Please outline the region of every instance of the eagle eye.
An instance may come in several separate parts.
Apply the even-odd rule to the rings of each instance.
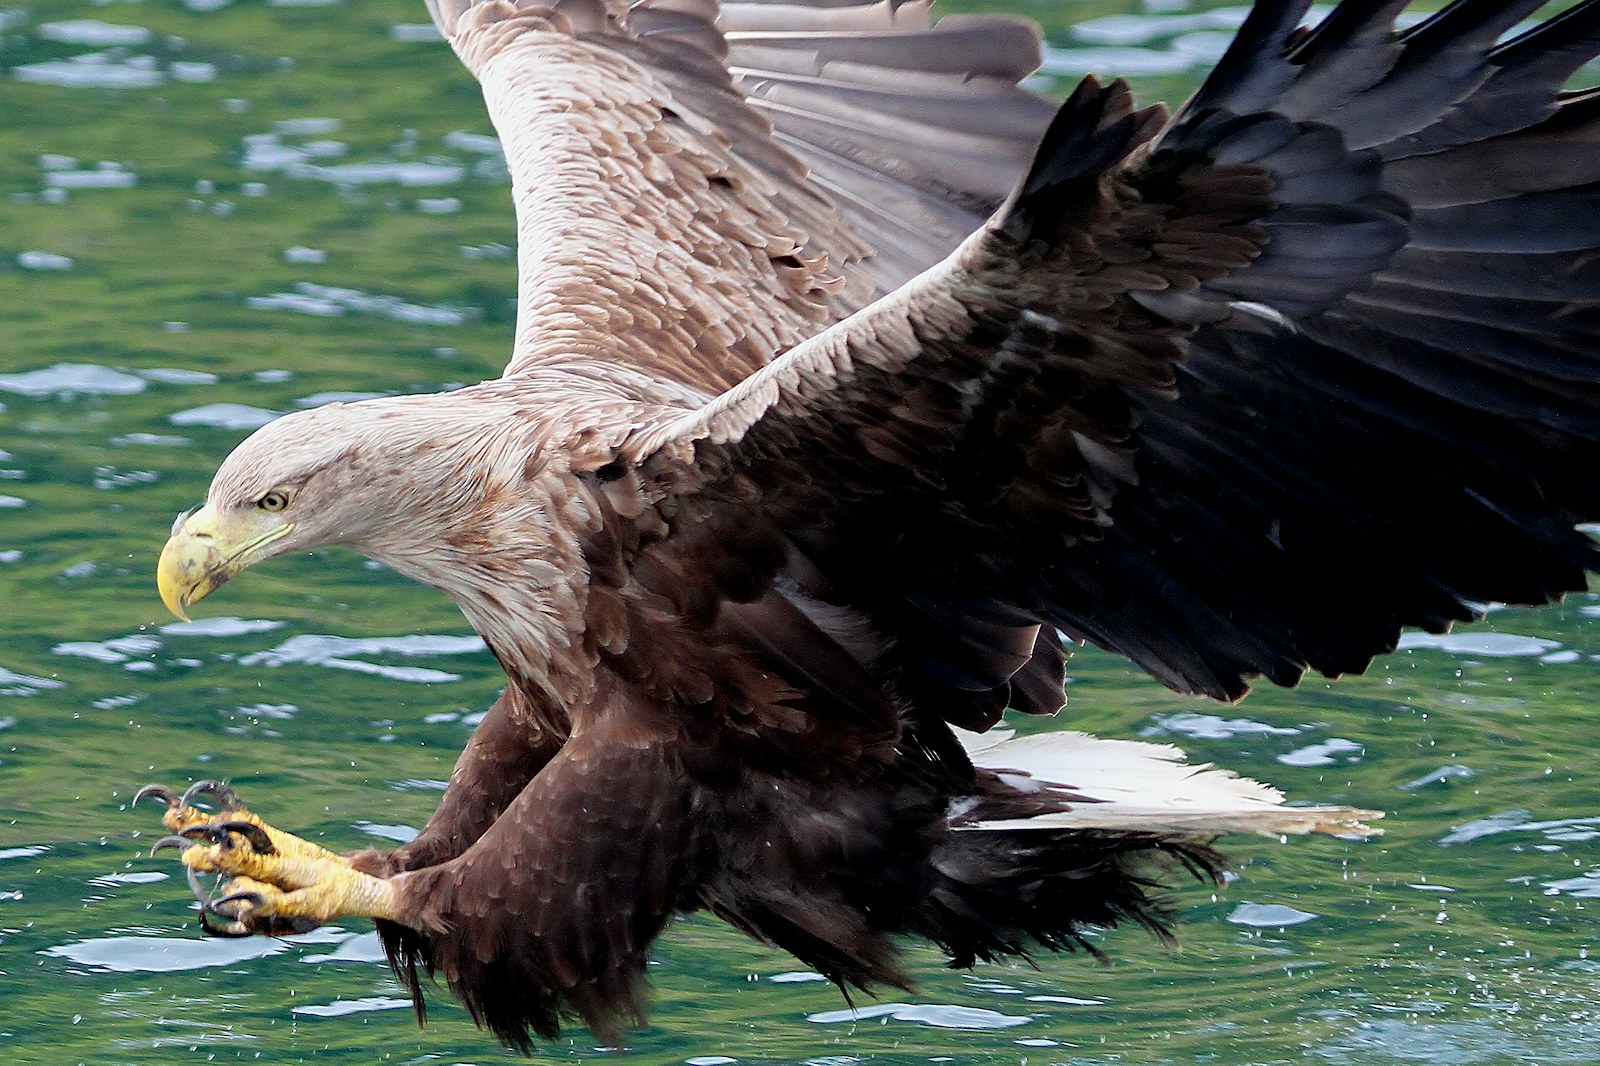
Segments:
[[[289,501],[287,494],[281,491],[275,490],[267,493],[256,501],[256,506],[264,511],[277,512],[284,510],[288,505]]]

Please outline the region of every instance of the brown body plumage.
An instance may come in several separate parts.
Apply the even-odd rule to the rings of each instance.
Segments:
[[[435,0],[433,17],[483,86],[516,185],[521,293],[515,351],[504,378],[446,395],[366,401],[287,416],[240,445],[162,556],[162,593],[179,612],[245,566],[282,551],[342,542],[453,596],[511,680],[463,754],[438,812],[416,840],[391,853],[330,857],[235,810],[216,821],[171,798],[188,865],[231,874],[237,892],[208,908],[229,933],[279,932],[345,914],[376,917],[399,973],[438,969],[482,1023],[519,1047],[575,1014],[605,1036],[641,1016],[645,951],[672,913],[704,907],[846,985],[903,984],[891,935],[935,939],[959,962],[1083,943],[1083,927],[1132,921],[1165,933],[1151,879],[1174,865],[1214,872],[1213,836],[1226,831],[1362,831],[1356,810],[1282,807],[1276,792],[1217,771],[1182,769],[1173,750],[1071,737],[998,743],[976,737],[1007,709],[1051,714],[1062,704],[1063,635],[1122,651],[1176,690],[1235,700],[1251,678],[1361,670],[1409,624],[1442,629],[1487,601],[1544,602],[1583,585],[1598,553],[1574,524],[1600,516],[1593,466],[1600,427],[1594,98],[1559,90],[1600,44],[1600,0],[1589,0],[1505,45],[1496,40],[1540,3],[1462,1],[1405,34],[1391,28],[1402,2],[1341,4],[1314,32],[1298,28],[1306,2],[1262,0],[1206,87],[1174,119],[1090,78],[1058,111],[1015,86],[1039,58],[1034,29],[999,17],[928,22],[924,5]]]

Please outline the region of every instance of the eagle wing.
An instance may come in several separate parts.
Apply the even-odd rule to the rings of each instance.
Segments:
[[[435,22],[479,81],[510,166],[517,212],[519,287],[517,337],[507,375],[552,362],[590,361],[641,370],[658,383],[682,385],[697,401],[736,382],[784,351],[938,261],[995,209],[1025,165],[1054,108],[1015,84],[1039,65],[1039,33],[1029,22],[1000,17],[929,18],[927,1],[824,5],[653,0],[627,5],[606,0],[428,0]]]
[[[900,646],[899,677],[996,694],[964,715],[986,725],[1016,693],[1040,625],[1120,651],[1173,688],[1236,700],[1254,675],[1293,685],[1308,668],[1332,675],[1362,669],[1409,625],[1439,631],[1496,601],[1542,603],[1583,587],[1600,554],[1576,524],[1599,518],[1600,301],[1600,158],[1588,148],[1600,129],[1600,96],[1562,91],[1568,78],[1600,49],[1600,2],[1588,1],[1502,42],[1540,3],[1459,1],[1404,33],[1393,28],[1404,2],[1344,3],[1311,29],[1304,0],[1261,0],[1205,87],[1170,123],[1131,108],[1125,89],[1087,81],[1063,108],[1009,204],[947,260],[692,412],[639,433],[632,453],[669,488],[675,535],[697,545],[702,572],[718,572],[705,546],[736,555],[740,524],[770,523],[825,577],[813,586],[865,613]],[[684,535],[707,525],[721,537]]]

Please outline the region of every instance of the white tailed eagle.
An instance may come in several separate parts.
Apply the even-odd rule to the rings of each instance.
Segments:
[[[1215,836],[1232,831],[1363,833],[1362,810],[1286,807],[1277,792],[1152,745],[1059,733],[1009,739],[990,731],[1005,710],[1050,715],[1063,704],[1064,642],[1084,640],[1125,655],[1174,690],[1236,701],[1256,676],[1278,684],[1362,670],[1410,625],[1441,632],[1491,601],[1539,604],[1583,588],[1600,555],[1578,524],[1600,518],[1600,95],[1565,86],[1600,49],[1600,0],[1539,19],[1540,0],[1459,0],[1402,32],[1405,0],[1348,0],[1308,26],[1309,0],[1260,0],[1202,90],[1176,113],[1136,107],[1124,82],[1085,79],[1059,108],[1017,86],[1041,58],[1036,28],[1003,16],[930,19],[923,0],[429,0],[434,20],[481,84],[515,184],[520,288],[515,347],[503,377],[451,393],[334,404],[267,424],[222,463],[203,508],[180,519],[158,567],[162,597],[179,614],[234,574],[276,554],[344,544],[453,597],[510,677],[460,759],[438,812],[411,844],[341,857],[269,826],[209,782],[218,814],[156,786],[187,869],[230,878],[202,915],[214,932],[275,935],[350,916],[375,918],[396,970],[419,998],[419,971],[440,972],[480,1023],[521,1049],[577,1017],[607,1041],[642,1018],[646,952],[671,915],[704,908],[847,987],[905,984],[894,936],[931,938],[959,964],[1042,948],[1088,948],[1083,929],[1132,922],[1168,935],[1156,884],[1174,869],[1216,874]]]

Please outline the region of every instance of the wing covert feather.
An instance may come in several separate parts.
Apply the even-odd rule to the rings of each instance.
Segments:
[[[943,257],[993,209],[993,191],[1010,185],[1052,109],[1014,84],[1039,61],[1037,34],[1014,19],[968,18],[932,27],[923,3],[812,8],[652,0],[627,6],[600,0],[432,0],[434,19],[481,85],[511,171],[518,218],[519,311],[515,348],[507,373],[573,360],[620,364],[704,393],[719,391]],[[988,122],[994,129],[964,152],[940,151],[940,144]],[[884,121],[901,125],[899,142],[883,141]],[[740,29],[725,39],[717,19]],[[904,229],[908,213],[923,225]]]

